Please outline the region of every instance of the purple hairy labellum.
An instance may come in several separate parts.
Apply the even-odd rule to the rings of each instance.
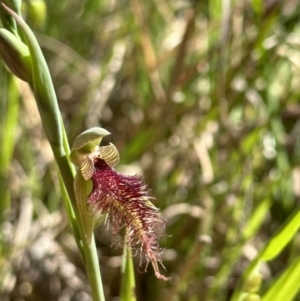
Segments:
[[[113,234],[117,234],[124,225],[127,227],[126,241],[131,247],[139,249],[141,253],[145,255],[147,261],[152,263],[156,275],[159,279],[168,280],[165,276],[161,275],[158,268],[158,263],[161,263],[160,254],[163,251],[159,248],[157,231],[162,231],[166,223],[160,214],[157,208],[153,206],[150,199],[148,186],[144,184],[139,176],[126,176],[117,172],[112,168],[102,159],[95,158],[95,169],[92,177],[93,185],[93,190],[89,197],[87,203],[91,206],[93,211],[99,211],[104,214],[108,214],[108,219],[112,227]]]
[[[140,176],[129,176],[118,173],[113,167],[119,162],[119,155],[117,150],[114,145],[100,147],[87,141],[86,134],[91,135],[92,129],[78,136],[80,140],[74,142],[71,157],[72,162],[79,167],[84,179],[87,180],[92,180],[92,189],[86,200],[87,204],[92,215],[106,215],[106,222],[111,228],[114,235],[118,234],[122,228],[126,228],[126,232],[124,241],[132,248],[136,250],[141,256],[145,256],[147,263],[151,262],[155,272],[156,277],[163,280],[170,280],[159,272],[159,264],[164,267],[160,256],[163,250],[159,247],[158,240],[163,234],[166,222],[158,210],[150,201],[154,199],[150,195],[149,187],[142,180]],[[93,150],[87,153],[87,145]]]

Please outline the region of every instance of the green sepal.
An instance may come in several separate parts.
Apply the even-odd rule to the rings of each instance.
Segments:
[[[71,151],[75,150],[79,150],[86,154],[93,152],[98,145],[99,147],[100,141],[101,143],[102,138],[110,134],[108,131],[100,127],[94,127],[90,129],[89,129],[78,135],[74,141],[72,146]]]
[[[99,127],[94,127],[82,133],[76,137],[74,141],[71,149],[70,158],[71,162],[75,165],[78,166],[82,174],[83,178],[87,180],[90,179],[94,171],[94,163],[93,158],[91,155],[99,150],[99,145],[103,137],[110,134],[107,130]]]
[[[84,231],[85,239],[88,245],[90,245],[94,226],[94,219],[89,209],[87,202],[88,197],[92,190],[93,184],[91,180],[85,180],[80,172],[78,172],[75,177],[74,182],[74,189],[79,213],[84,229]]]

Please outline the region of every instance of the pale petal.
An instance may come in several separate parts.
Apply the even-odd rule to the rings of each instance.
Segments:
[[[105,161],[108,166],[112,167],[116,166],[119,162],[119,154],[117,149],[111,142],[110,145],[106,146],[103,146],[99,148],[99,158]]]
[[[80,170],[84,179],[87,180],[91,178],[94,172],[94,163],[93,158],[89,157],[90,156],[86,156],[79,159],[76,161],[76,165],[80,168]]]

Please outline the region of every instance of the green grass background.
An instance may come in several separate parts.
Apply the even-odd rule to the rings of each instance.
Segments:
[[[167,219],[166,234],[160,242],[165,251],[162,255],[167,275],[173,279],[166,283],[156,279],[150,265],[145,273],[145,263],[135,257],[135,273],[138,301],[191,301],[260,300],[299,300],[300,266],[299,206],[300,188],[300,5],[296,0],[276,1],[217,1],[147,0],[113,1],[24,1],[24,17],[35,32],[48,62],[70,143],[82,131],[94,126],[101,126],[111,132],[111,136],[105,138],[102,144],[115,143],[122,159],[116,170],[128,174],[142,174],[156,199],[155,204]],[[0,285],[0,300],[26,301],[53,300],[91,300],[85,270],[70,230],[61,198],[54,160],[41,123],[33,96],[28,85],[11,76],[0,61],[0,190],[1,196]],[[102,224],[95,231],[105,293],[108,301],[120,300],[122,249]]]

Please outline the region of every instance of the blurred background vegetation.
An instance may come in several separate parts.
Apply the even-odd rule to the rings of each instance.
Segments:
[[[102,126],[113,134],[102,143],[114,142],[122,158],[117,170],[129,174],[141,174],[152,189],[156,205],[167,219],[166,235],[160,242],[165,251],[162,255],[167,275],[173,279],[166,283],[156,279],[151,266],[145,271],[145,262],[140,267],[138,257],[135,263],[138,300],[197,301],[230,300],[246,268],[299,205],[300,193],[300,3],[296,0],[195,1],[181,0],[78,1],[28,0],[24,2],[24,17],[36,33],[50,68],[70,143],[81,132],[92,126]],[[84,267],[68,225],[61,198],[54,159],[43,129],[32,93],[28,85],[12,77],[0,61],[0,131],[1,135],[0,170],[1,216],[0,275],[1,300],[28,301],[51,300],[90,300],[88,283]],[[105,292],[108,301],[119,301],[122,249],[112,245],[111,235],[101,224],[95,231]],[[290,263],[298,256],[300,249],[299,232],[274,260],[261,265],[259,273],[262,278],[258,293],[263,295]]]

